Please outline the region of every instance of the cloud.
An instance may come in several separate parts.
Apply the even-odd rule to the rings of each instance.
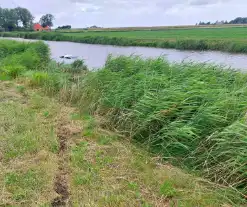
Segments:
[[[229,20],[239,16],[245,16],[247,5],[247,0],[151,0],[153,1],[147,0],[44,0],[40,1],[20,0],[1,0],[0,6],[5,7],[13,7],[20,6],[28,8],[36,17],[37,21],[42,14],[51,13],[56,17],[55,26],[67,24],[70,24],[74,27],[84,27],[93,25],[97,25],[106,27],[123,26],[146,26],[169,25],[194,24],[197,22],[203,21]]]
[[[199,6],[206,5],[215,4],[221,1],[209,0],[192,0],[187,3],[190,5]]]

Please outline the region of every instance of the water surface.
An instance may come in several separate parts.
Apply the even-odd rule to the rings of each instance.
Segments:
[[[65,60],[58,58],[63,55],[68,54],[84,59],[86,64],[91,68],[98,68],[102,67],[105,63],[107,57],[110,53],[114,56],[123,55],[129,56],[130,55],[138,55],[144,58],[153,58],[163,56],[170,62],[181,62],[183,61],[188,62],[192,61],[199,62],[204,62],[213,63],[224,66],[242,70],[243,71],[247,71],[247,54],[233,54],[221,52],[211,51],[184,51],[172,49],[153,48],[145,47],[124,47],[118,46],[98,45],[78,43],[69,42],[65,42],[45,41],[49,46],[51,50],[51,55],[54,60],[60,61],[71,62],[71,60]],[[35,40],[29,40],[18,38],[6,38],[22,41],[37,41]]]

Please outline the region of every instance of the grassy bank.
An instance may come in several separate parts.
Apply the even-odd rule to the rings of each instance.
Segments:
[[[101,114],[106,120],[105,126],[111,129],[115,129],[123,134],[149,146],[153,152],[157,153],[177,164],[185,166],[192,170],[199,170],[207,177],[216,182],[236,187],[246,193],[247,140],[246,113],[247,78],[246,74],[220,68],[216,66],[197,64],[185,64],[173,65],[162,59],[148,60],[143,60],[137,57],[119,57],[117,58],[109,58],[104,69],[88,75],[82,82],[78,91],[81,95],[78,105],[83,110],[87,108],[92,113]]]
[[[206,207],[210,206],[219,207],[223,205],[241,206],[240,195],[230,189],[221,187],[202,179],[190,175],[170,165],[165,165],[159,158],[154,159],[145,151],[125,140],[119,138],[114,134],[101,129],[97,126],[97,121],[94,117],[88,116],[81,117],[75,108],[67,107],[53,99],[47,97],[26,85],[16,81],[0,82],[0,124],[1,135],[0,144],[1,153],[0,176],[0,206],[94,206],[104,207],[127,206],[153,206],[157,207],[172,206],[186,207],[197,206]],[[64,136],[68,142],[59,141]]]
[[[0,41],[0,49],[1,47],[0,56],[0,75],[1,73],[0,79],[3,80],[11,79],[12,77],[16,77],[21,74],[25,71],[32,69],[37,69],[41,70],[45,68],[47,68],[47,66],[50,60],[50,55],[49,50],[45,44],[41,42],[33,43],[25,43],[13,41]]]
[[[58,32],[44,33],[37,32],[25,33],[22,32],[18,33],[14,32],[10,33],[1,33],[0,36],[7,37],[20,37],[30,39],[37,39],[57,41],[68,41],[81,43],[110,45],[129,46],[139,46],[163,48],[170,48],[184,50],[211,50],[235,53],[247,53],[247,42],[245,36],[247,28],[243,27],[244,28],[209,28],[175,29],[156,31],[85,31],[65,33]]]
[[[13,126],[13,130],[8,131],[3,127],[4,137],[0,142],[1,147],[9,146],[3,156],[6,161],[1,180],[3,181],[8,174],[8,163],[15,159],[32,154],[36,155],[41,150],[40,146],[50,153],[49,157],[54,155],[55,162],[62,171],[45,175],[49,181],[52,175],[59,181],[61,177],[57,177],[56,173],[64,175],[67,187],[70,191],[70,199],[67,195],[59,195],[66,200],[71,199],[74,204],[81,205],[81,201],[86,199],[90,205],[105,206],[127,205],[131,203],[155,206],[159,203],[163,206],[167,205],[190,206],[221,206],[225,204],[240,206],[246,194],[247,130],[246,124],[247,76],[239,72],[220,68],[216,66],[197,64],[170,64],[163,59],[145,60],[135,57],[127,57],[109,58],[104,68],[95,72],[87,72],[82,62],[71,65],[60,65],[49,61],[44,65],[42,58],[50,53],[48,49],[46,53],[39,53],[40,49],[46,45],[42,42],[32,43],[16,43],[4,40],[0,44],[22,47],[26,44],[27,48],[20,52],[3,55],[0,59],[0,79],[14,79],[23,85],[14,86],[22,99],[32,100],[32,96],[28,95],[29,88],[41,89],[46,94],[60,101],[60,105],[56,102],[54,107],[50,108],[53,101],[34,96],[37,101],[28,101],[19,107],[10,105],[11,111],[15,109],[21,112],[16,121],[25,120],[36,123],[42,122],[47,130],[37,128],[47,135],[37,135],[37,140],[47,137],[56,137],[55,142],[47,143],[47,138],[36,144],[36,139],[30,141],[26,134],[32,134],[28,123],[23,125],[6,122],[0,126]],[[179,170],[170,166],[159,168],[164,164],[146,160],[152,159],[139,146],[146,148],[168,162],[183,168],[188,172],[206,177],[209,181],[203,180],[199,181],[193,176],[189,178]],[[15,189],[26,189],[25,185],[21,182],[23,169],[19,170],[10,183],[6,181],[9,186],[6,193],[6,197],[10,193],[15,197]],[[26,62],[19,62],[21,56],[26,57],[30,48],[39,48],[37,52],[37,60],[28,66]],[[7,106],[3,105],[1,112],[5,118],[1,122],[11,119],[13,112],[9,114],[3,110],[12,102],[7,98],[14,94],[12,89],[3,100],[7,100]],[[23,118],[23,113],[29,113],[26,107],[34,110],[30,119]],[[63,107],[62,102],[74,106],[73,110]],[[11,73],[19,67],[26,67],[16,73]],[[19,199],[31,199],[30,193],[28,198],[22,195]],[[26,127],[23,134],[19,132],[22,127]],[[14,65],[6,67],[13,60]],[[126,142],[124,136],[133,142]],[[20,146],[18,140],[24,140]],[[42,188],[51,189],[50,185]],[[64,133],[69,141],[65,141]],[[137,148],[130,143],[136,143]],[[36,106],[32,104],[41,104]]]

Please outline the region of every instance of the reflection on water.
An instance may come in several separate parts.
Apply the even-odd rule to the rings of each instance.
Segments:
[[[233,54],[220,52],[210,51],[201,52],[195,51],[183,51],[171,49],[152,48],[142,47],[122,47],[118,46],[98,45],[86,44],[69,42],[65,42],[45,41],[50,46],[52,58],[58,61],[72,62],[74,60],[67,60],[61,59],[58,57],[68,54],[84,59],[86,64],[91,68],[98,68],[103,66],[105,62],[108,55],[111,54],[114,56],[121,55],[126,55],[128,56],[133,54],[138,55],[145,58],[149,57],[152,58],[156,57],[163,56],[169,61],[174,62],[189,61],[214,63],[225,66],[243,70],[243,71],[247,71],[247,55],[243,54]],[[10,39],[14,39],[24,41],[36,41],[34,40],[25,40],[18,38],[7,38]]]

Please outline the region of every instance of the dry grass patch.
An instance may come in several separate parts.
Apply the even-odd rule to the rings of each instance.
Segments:
[[[53,189],[53,181],[55,172],[57,169],[57,158],[56,154],[58,150],[58,144],[56,134],[54,129],[55,123],[54,121],[60,108],[55,102],[50,99],[44,98],[26,91],[24,87],[8,82],[0,82],[0,140],[0,183],[1,189],[0,200],[0,206],[10,205],[11,206],[32,206],[47,205],[56,195]]]
[[[171,165],[162,163],[160,158],[152,158],[146,151],[134,146],[131,142],[120,140],[112,134],[102,130],[92,127],[95,123],[92,118],[87,118],[88,123],[84,130],[84,138],[74,140],[75,144],[71,149],[71,199],[73,206],[140,206],[177,206],[181,207],[202,206],[220,206],[231,203],[226,196],[229,190],[225,188],[218,187],[206,181],[187,174]]]

